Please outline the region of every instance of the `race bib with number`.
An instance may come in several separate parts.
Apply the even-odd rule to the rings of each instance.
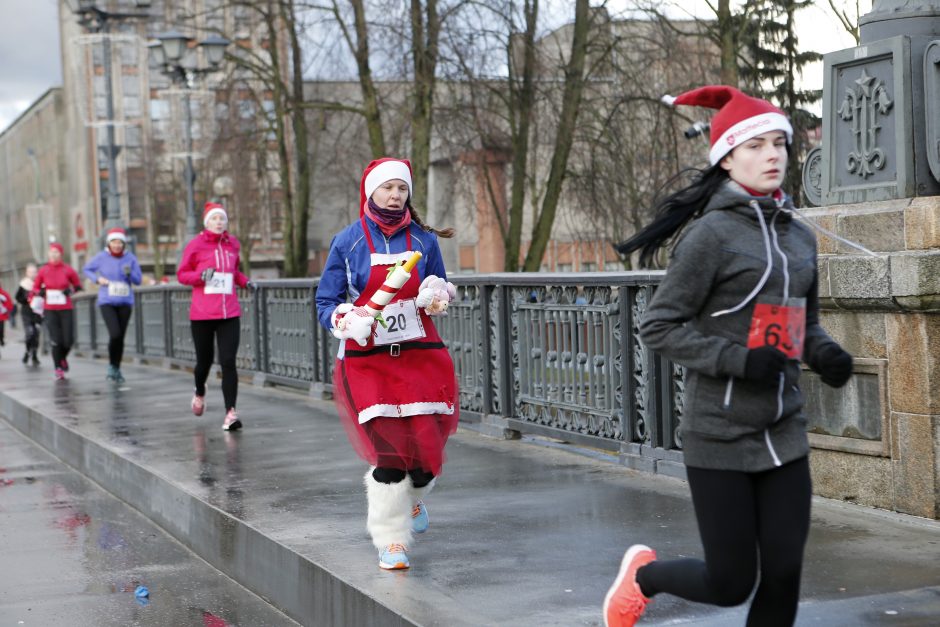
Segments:
[[[805,334],[805,321],[806,307],[804,298],[790,299],[780,305],[780,298],[773,302],[764,302],[762,297],[755,306],[750,326],[747,347],[751,349],[767,346],[775,347],[792,359],[801,359]]]
[[[233,273],[226,273],[216,272],[206,284],[204,289],[204,293],[209,294],[233,294]]]
[[[384,328],[381,324],[376,327],[375,345],[385,345],[404,342],[422,338],[426,336],[416,303],[414,299],[408,299],[395,302],[388,305],[384,308],[382,315],[388,328]]]
[[[67,305],[67,295],[61,290],[54,290],[46,289],[45,305]]]
[[[130,293],[130,287],[128,283],[113,281],[108,282],[108,294],[112,297],[127,297]]]

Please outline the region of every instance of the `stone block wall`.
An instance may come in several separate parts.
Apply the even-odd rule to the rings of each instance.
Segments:
[[[821,321],[830,334],[857,358],[858,381],[839,391],[827,390],[815,411],[824,413],[838,407],[857,407],[859,422],[868,422],[867,435],[859,436],[859,429],[844,428],[841,433],[811,428],[813,478],[816,492],[820,495],[934,519],[940,519],[940,196],[816,208],[802,212],[812,221],[877,253],[877,258],[865,255],[830,237],[819,234]],[[880,437],[870,435],[872,417],[883,419]],[[852,416],[827,421],[823,414],[820,424],[840,424]],[[863,377],[867,377],[867,395],[861,395]],[[873,395],[872,384],[882,391]]]

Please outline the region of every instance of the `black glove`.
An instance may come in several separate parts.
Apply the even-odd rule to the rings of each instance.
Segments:
[[[258,285],[252,281],[250,279],[246,284],[246,288],[251,289],[249,290],[255,291],[258,289]]]
[[[39,290],[38,295],[43,298],[45,298],[46,294],[46,290],[44,287]]]
[[[779,382],[779,376],[784,370],[787,360],[786,355],[774,347],[765,345],[749,351],[746,359],[745,370],[745,379],[770,386],[777,386]]]
[[[125,277],[130,277],[132,271],[131,266],[129,264],[122,266],[122,271]]]
[[[815,352],[808,364],[812,370],[819,374],[823,383],[836,388],[844,386],[853,373],[853,357],[836,343],[832,342],[825,345]]]
[[[72,295],[73,293],[73,289],[70,285],[63,290],[62,291],[63,294],[67,297]]]
[[[203,270],[201,274],[201,280],[205,283],[209,282],[213,276],[215,272],[214,268],[209,267]]]

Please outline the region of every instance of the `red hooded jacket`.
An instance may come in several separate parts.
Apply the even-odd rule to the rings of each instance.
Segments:
[[[69,265],[61,261],[56,263],[49,262],[40,268],[34,282],[32,294],[37,296],[42,288],[46,290],[44,311],[69,310],[73,308],[72,297],[66,293],[64,304],[54,304],[50,301],[51,291],[63,291],[70,288],[72,292],[81,289],[81,281],[76,271]]]
[[[12,311],[14,302],[8,292],[0,288],[0,321],[4,321],[8,319]]]
[[[240,317],[241,310],[234,288],[230,294],[218,293],[205,294],[206,283],[202,280],[202,272],[210,267],[217,273],[231,273],[234,286],[245,287],[249,278],[239,270],[240,258],[240,242],[226,231],[221,234],[216,234],[205,230],[186,244],[177,273],[178,281],[182,284],[193,286],[190,313],[190,320],[208,320]]]

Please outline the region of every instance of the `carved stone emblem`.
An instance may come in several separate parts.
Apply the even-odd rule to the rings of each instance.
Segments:
[[[878,122],[878,116],[886,116],[893,105],[883,81],[868,75],[864,67],[861,75],[855,82],[854,86],[846,89],[846,95],[837,113],[842,120],[851,122],[855,149],[849,153],[847,161],[847,170],[864,178],[885,167],[885,153],[878,145],[878,132],[881,127]]]

